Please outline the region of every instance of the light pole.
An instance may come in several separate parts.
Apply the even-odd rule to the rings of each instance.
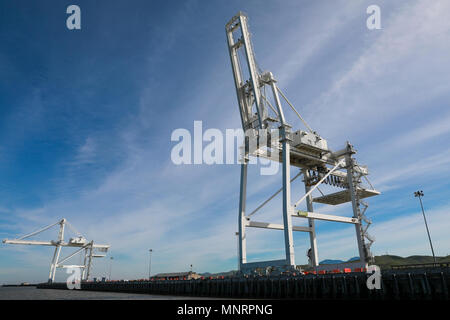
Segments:
[[[114,258],[112,257],[110,257],[110,263],[109,278],[110,282],[111,280],[112,267],[112,263]]]
[[[151,263],[152,249],[149,249],[149,281],[151,277]]]
[[[427,223],[423,206],[421,198],[425,195],[421,189],[420,191],[414,192],[414,196],[419,198],[420,203],[422,211],[425,224],[429,240],[432,253],[434,262],[436,265],[436,258],[435,256],[431,238]]]

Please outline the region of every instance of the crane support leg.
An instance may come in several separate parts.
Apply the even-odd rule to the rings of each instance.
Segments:
[[[283,139],[282,143],[283,147],[283,164],[282,168],[283,172],[283,212],[284,232],[285,240],[286,262],[288,266],[295,266],[294,246],[293,242],[292,225],[292,213],[293,209],[291,203],[291,194],[290,171],[290,146],[285,136],[285,132],[283,132]],[[284,131],[285,128],[281,129]]]
[[[89,247],[88,265],[87,269],[86,280],[88,280],[90,276],[92,262],[93,250],[93,241],[92,241]]]
[[[310,230],[310,239],[311,254],[310,256],[312,268],[316,268],[319,264],[317,246],[315,227],[315,223],[314,219],[308,218],[308,223]],[[310,177],[309,174],[308,170],[303,169],[302,172],[303,172],[305,187],[305,193],[309,193],[310,187],[307,182]],[[308,195],[306,199],[307,210],[310,212],[313,212],[312,196]]]
[[[243,264],[247,263],[246,250],[246,242],[245,227],[246,223],[245,219],[246,201],[247,177],[247,168],[248,164],[245,158],[244,161],[241,165],[241,172],[240,189],[239,212],[239,218],[238,222],[239,230],[239,258],[240,268],[242,271]]]
[[[87,276],[86,278],[87,272],[87,264],[88,252],[88,248],[85,248],[84,251],[84,260],[83,264],[84,266],[82,274],[82,280],[87,280]]]
[[[59,223],[60,224],[60,228],[58,236],[58,243],[55,249],[55,250],[50,270],[49,281],[50,282],[54,282],[56,271],[61,250],[61,244],[64,240],[64,234],[66,219],[62,219]]]
[[[56,267],[60,252],[61,248],[60,246],[56,246],[55,249],[50,268],[49,277],[48,282],[50,283],[54,281],[55,275]]]

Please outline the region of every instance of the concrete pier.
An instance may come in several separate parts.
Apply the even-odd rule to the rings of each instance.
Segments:
[[[366,283],[370,275],[365,273],[348,273],[317,275],[313,274],[294,276],[266,277],[237,277],[218,279],[175,280],[155,281],[122,281],[100,282],[82,282],[81,290],[120,292],[135,293],[190,296],[228,298],[287,299],[301,299],[312,300],[321,299],[392,300],[448,300],[450,288],[450,268],[435,268],[434,269],[412,270],[391,270],[382,273],[380,289],[369,289]],[[44,283],[37,286],[41,289],[67,289],[66,283]]]

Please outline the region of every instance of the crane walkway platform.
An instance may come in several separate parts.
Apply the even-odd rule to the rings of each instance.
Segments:
[[[336,205],[344,203],[351,202],[351,194],[349,189],[330,194],[319,197],[313,198],[313,202],[331,205]],[[362,199],[378,195],[381,193],[375,190],[366,189],[358,188],[357,193],[360,199]]]

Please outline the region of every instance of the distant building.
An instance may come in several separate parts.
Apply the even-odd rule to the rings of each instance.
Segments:
[[[165,273],[160,273],[153,276],[152,278],[159,280],[188,280],[201,278],[202,277],[194,272],[189,272],[191,271],[187,272],[183,272]]]

